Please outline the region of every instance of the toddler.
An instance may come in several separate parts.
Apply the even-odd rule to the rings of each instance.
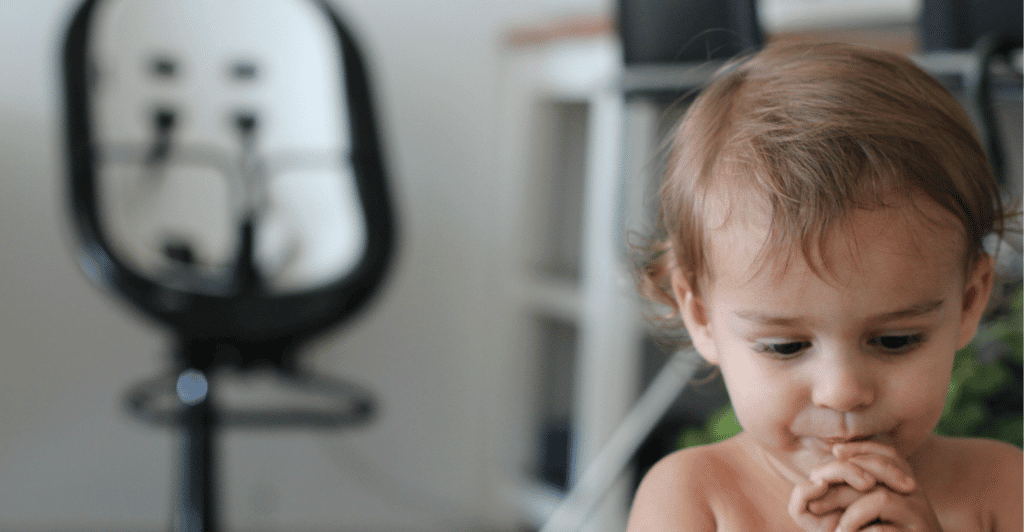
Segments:
[[[1003,215],[998,188],[967,116],[944,87],[903,57],[875,50],[832,44],[772,46],[723,70],[695,100],[675,132],[660,200],[664,237],[644,272],[644,293],[675,310],[700,356],[720,370],[743,432],[720,443],[678,451],[657,463],[641,482],[630,516],[629,531],[1022,531],[1022,451],[1011,445],[988,440],[945,438],[932,433],[944,408],[955,353],[973,338],[993,285],[993,260],[981,247],[985,236],[1002,232]]]

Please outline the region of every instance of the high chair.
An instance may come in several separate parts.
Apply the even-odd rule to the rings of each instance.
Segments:
[[[163,374],[130,387],[124,399],[128,412],[150,425],[174,427],[181,432],[180,489],[173,512],[174,531],[220,530],[216,491],[217,433],[228,428],[335,430],[369,424],[375,412],[374,394],[357,384],[303,367],[300,353],[311,341],[355,316],[382,286],[394,250],[395,224],[366,64],[351,31],[327,1],[315,0],[291,7],[260,3],[309,26],[290,34],[281,20],[256,28],[243,10],[228,19],[223,2],[128,2],[84,0],[68,24],[61,52],[68,172],[67,197],[80,267],[90,280],[169,332],[171,360]],[[218,375],[268,368],[282,387],[318,398],[315,405],[226,408],[218,402]],[[272,47],[225,64],[216,63],[218,52],[275,41],[261,31],[289,34],[302,46],[327,46],[325,64],[287,70],[302,61],[275,56]],[[304,127],[326,132],[334,144],[284,151],[267,139],[287,139],[294,145],[307,140],[301,128],[286,129],[290,112],[310,112],[296,119]],[[267,80],[261,60],[274,64],[278,77]],[[303,73],[315,77],[292,86],[282,83]],[[290,86],[314,91],[283,95],[273,92]],[[305,101],[320,101],[326,108],[304,108]],[[178,31],[187,36],[176,41],[168,37]],[[204,82],[216,90],[193,89]],[[319,187],[311,194],[299,185]]]

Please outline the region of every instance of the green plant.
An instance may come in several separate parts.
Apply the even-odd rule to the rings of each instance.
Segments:
[[[998,439],[1021,447],[1024,430],[1021,411],[1022,359],[1022,295],[1019,289],[1005,312],[982,328],[973,342],[957,353],[945,409],[935,432],[950,436],[972,436]]]
[[[733,410],[730,404],[726,404],[710,415],[704,427],[686,429],[682,431],[679,437],[678,448],[685,448],[713,443],[726,439],[739,433],[741,428]]]
[[[956,354],[945,410],[936,428],[936,433],[949,436],[970,436],[997,439],[1021,447],[1024,436],[1024,423],[1022,419],[1022,327],[1022,292],[1018,286],[1015,295],[1004,309],[983,325],[972,343]],[[685,429],[679,434],[678,447],[684,448],[718,442],[739,433],[741,429],[731,406],[726,404],[711,415],[702,427]]]

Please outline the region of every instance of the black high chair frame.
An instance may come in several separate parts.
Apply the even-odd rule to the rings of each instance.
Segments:
[[[173,529],[181,532],[212,531],[221,529],[216,497],[216,434],[226,428],[315,429],[338,429],[366,424],[373,419],[376,405],[372,393],[357,384],[302,368],[298,360],[299,351],[307,342],[354,315],[381,286],[393,254],[395,226],[366,67],[351,32],[325,0],[311,0],[336,32],[341,73],[346,89],[341,96],[351,134],[351,149],[346,162],[354,172],[360,205],[366,220],[366,247],[354,268],[330,284],[295,292],[279,293],[268,290],[254,258],[256,212],[248,212],[237,228],[238,245],[228,275],[218,279],[187,279],[166,285],[136,270],[119,256],[101,224],[97,176],[99,147],[92,131],[93,74],[90,63],[90,30],[101,0],[85,0],[75,12],[67,29],[62,52],[67,152],[69,171],[68,199],[79,250],[79,263],[90,280],[119,296],[125,303],[172,330],[172,372],[133,385],[123,398],[129,413],[150,424],[180,428],[182,436],[180,480],[181,490],[174,510]],[[323,408],[257,409],[226,411],[217,406],[213,371],[219,368],[247,369],[270,366],[287,384],[328,398],[336,406]],[[196,401],[180,401],[173,408],[161,407],[158,400],[169,379],[185,372],[201,375],[208,387]],[[165,135],[173,124],[173,115],[164,114],[158,122],[157,144],[167,150]],[[243,138],[256,127],[255,117],[238,117]]]

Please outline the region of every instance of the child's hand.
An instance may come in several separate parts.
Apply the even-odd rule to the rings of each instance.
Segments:
[[[843,515],[843,511],[877,484],[876,478],[859,466],[849,461],[836,460],[814,469],[806,480],[797,483],[792,493],[788,510],[790,515],[801,528],[808,532],[834,532]]]
[[[833,452],[837,460],[819,467],[812,471],[807,481],[797,485],[792,494],[789,513],[802,528],[809,531],[859,531],[873,523],[883,523],[890,526],[885,529],[925,531],[942,531],[926,497],[913,478],[911,466],[890,447],[870,441],[834,445]]]

